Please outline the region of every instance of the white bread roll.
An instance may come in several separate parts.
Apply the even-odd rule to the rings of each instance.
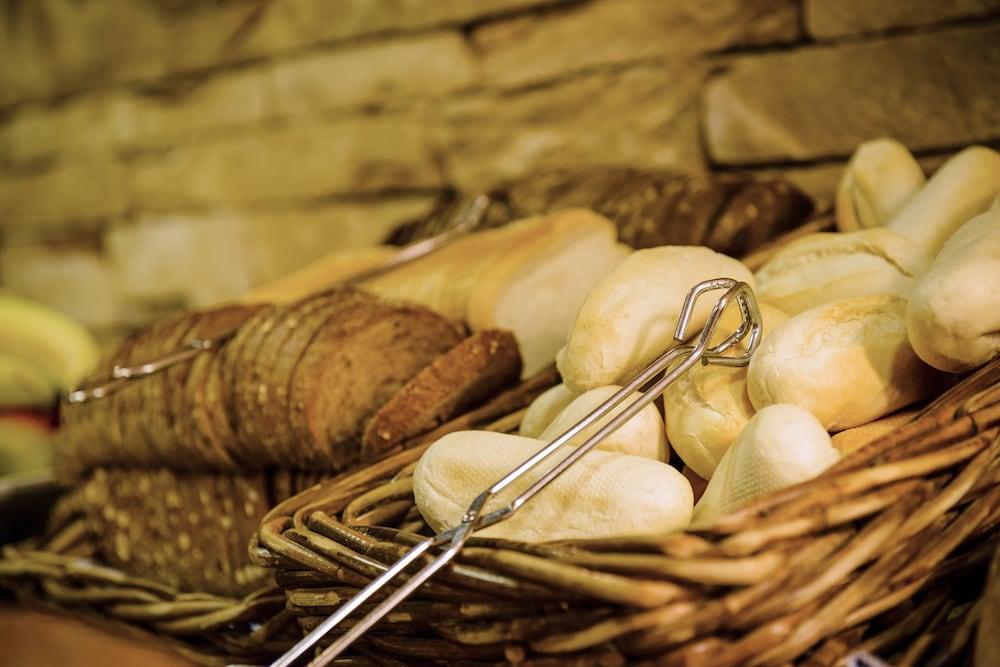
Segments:
[[[783,403],[798,405],[812,413],[828,431],[838,431],[867,423],[932,394],[940,387],[942,377],[917,357],[907,339],[905,320],[906,300],[897,296],[883,295],[835,301],[797,315],[775,329],[763,342],[749,364],[747,383],[750,400],[758,411],[769,405]]]
[[[695,509],[693,523],[700,526],[710,524],[715,518],[725,515],[761,495],[816,477],[838,460],[839,456],[825,430],[810,413],[796,406],[780,404],[768,406],[760,410],[750,421],[723,457]]]
[[[570,331],[568,340],[557,356],[557,366],[566,385],[574,390],[583,391],[601,386],[623,382],[674,344],[673,335],[685,296],[697,283],[714,278],[730,278],[746,282],[754,288],[754,277],[741,262],[703,247],[691,246],[665,246],[636,251],[594,286],[584,301]],[[693,313],[690,330],[694,332],[703,326],[715,302],[711,295],[706,295],[699,302]]]
[[[693,510],[693,496],[690,484],[680,472],[665,463],[613,452],[590,451],[507,520],[476,534],[481,536],[535,542],[566,539],[659,535],[686,528]],[[432,529],[439,531],[459,524],[469,504],[480,493],[545,445],[542,441],[506,434],[464,430],[447,435],[436,442],[423,454],[414,472],[413,489],[417,508]],[[543,465],[511,486],[485,507],[487,512],[507,504],[565,456],[569,448],[564,448]]]
[[[878,227],[849,233],[816,233],[800,238],[778,252],[756,275],[758,297],[793,315],[834,300],[882,294],[908,295],[916,279],[929,268],[932,259],[921,246],[901,235],[884,228]]]
[[[932,256],[936,255],[950,235],[965,222],[987,210],[993,200],[1000,192],[1000,153],[982,146],[972,146],[962,151],[944,163],[923,188],[888,223],[889,228],[923,245]]]
[[[670,459],[663,420],[655,406],[651,404],[643,408],[640,412],[597,445],[597,449],[612,451],[663,461]],[[564,408],[539,436],[542,441],[550,442],[570,428],[622,388],[616,384],[590,390],[580,395]],[[640,393],[636,392],[605,416],[570,440],[568,444],[578,446],[624,410],[633,401],[641,397]]]
[[[921,359],[938,369],[951,372],[961,372],[986,363],[1000,350],[1000,209],[994,209],[978,216],[964,225],[947,241],[931,268],[915,287],[907,311],[907,328],[912,345]]]
[[[417,302],[453,318],[467,321],[474,330],[497,328],[511,330],[518,340],[523,362],[523,376],[530,376],[552,363],[556,352],[564,342],[577,311],[591,287],[625,259],[632,250],[618,242],[615,225],[602,216],[584,209],[569,209],[547,215],[524,219],[499,228],[485,230],[459,240],[419,260],[365,283],[365,287],[382,296]]]
[[[847,232],[885,225],[926,182],[926,178],[920,165],[905,146],[894,139],[880,138],[861,144],[854,152],[839,182],[835,204],[836,227],[843,232]]]
[[[698,365],[679,377],[664,393],[665,421],[670,444],[689,468],[702,478],[710,479],[722,457],[755,413],[747,392],[746,381],[747,367],[727,367],[715,365]],[[759,303],[765,335],[789,318],[782,311],[768,304]],[[726,332],[735,330],[737,322],[726,322]]]
[[[888,433],[911,421],[920,412],[916,410],[904,410],[869,423],[839,432],[832,436],[832,444],[842,457],[861,448]]]
[[[541,394],[529,405],[522,418],[519,428],[519,434],[525,437],[538,438],[545,429],[565,407],[569,405],[579,394],[567,388],[564,384],[561,383],[552,387]]]

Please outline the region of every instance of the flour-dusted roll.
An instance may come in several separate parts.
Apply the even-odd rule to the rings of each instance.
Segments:
[[[838,460],[839,456],[825,430],[808,411],[793,405],[771,405],[760,410],[750,421],[723,457],[695,509],[693,521],[696,525],[705,525],[761,495],[816,477]]]
[[[650,404],[597,445],[598,449],[623,453],[663,461],[668,460],[669,454],[663,420],[654,405]],[[538,437],[542,440],[552,441],[594,410],[622,388],[616,384],[589,390],[576,398],[563,409]],[[630,403],[642,395],[636,392],[601,419],[570,440],[570,444],[578,446],[628,407]]]
[[[519,430],[519,434],[526,437],[537,438],[565,407],[569,405],[579,394],[561,383],[552,387],[541,394],[529,405],[522,418]]]
[[[878,227],[849,233],[814,233],[790,243],[756,273],[758,297],[793,315],[834,300],[882,294],[908,295],[916,279],[929,268],[932,259],[923,248],[906,237],[884,228]]]
[[[911,343],[921,359],[938,369],[951,372],[961,372],[985,363],[1000,351],[1000,209],[992,209],[965,224],[947,241],[931,268],[916,286],[907,309],[907,328]]]
[[[508,519],[476,534],[481,536],[536,542],[563,539],[651,535],[660,535],[685,528],[689,523],[693,509],[693,496],[690,484],[680,472],[665,463],[614,452],[590,451]],[[423,454],[414,472],[413,489],[416,506],[431,528],[437,532],[458,524],[471,501],[480,493],[544,446],[542,441],[513,435],[476,431],[462,431],[447,435],[436,442]],[[543,465],[514,484],[486,506],[486,512],[509,503],[568,453],[569,448],[564,448]]]
[[[981,146],[972,146],[962,151],[950,159],[933,175],[925,186],[888,223],[889,228],[923,245],[932,256],[936,255],[950,235],[959,227],[969,220],[988,209],[992,201],[1000,192],[1000,152]]]
[[[673,333],[686,295],[696,283],[715,278],[731,278],[755,285],[753,276],[743,263],[703,247],[687,246],[664,246],[635,252],[594,286],[580,307],[566,343],[557,356],[557,365],[566,386],[579,391],[623,382],[674,344]],[[691,321],[692,333],[704,324],[716,300],[709,295],[699,300]]]
[[[746,381],[747,367],[728,367],[716,365],[697,365],[677,379],[664,393],[667,435],[671,446],[686,464],[701,478],[710,479],[722,457],[755,412],[747,393]],[[781,310],[763,302],[758,304],[763,321],[765,337],[788,318]],[[730,321],[718,337],[734,330],[738,322]]]
[[[941,375],[919,359],[908,342],[905,322],[906,300],[897,296],[883,295],[835,301],[797,315],[775,329],[763,342],[750,362],[747,379],[749,397],[757,410],[776,403],[788,403],[800,406],[813,414],[828,431],[839,431],[869,422],[934,393],[941,387]]]
[[[836,225],[839,231],[846,232],[885,225],[916,193],[926,183],[926,178],[918,162],[903,144],[893,139],[881,138],[863,143],[855,150],[839,182],[835,204]]]

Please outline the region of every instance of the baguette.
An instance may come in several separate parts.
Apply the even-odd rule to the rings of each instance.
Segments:
[[[925,248],[931,256],[936,255],[950,235],[968,220],[987,210],[993,200],[1000,192],[1000,153],[982,146],[972,146],[962,151],[950,159],[935,173],[924,187],[887,223],[890,229],[910,238]]]
[[[654,535],[661,535],[687,527],[693,509],[693,496],[690,483],[675,469],[665,463],[615,452],[591,451],[577,461],[509,519],[478,532],[479,536],[534,542],[569,539]],[[432,529],[438,531],[457,525],[472,500],[492,483],[515,468],[544,445],[542,441],[513,435],[476,431],[460,431],[444,436],[429,447],[419,460],[413,475],[413,492],[417,508]],[[544,463],[513,484],[486,505],[484,513],[509,502],[569,453],[569,447],[563,447]]]
[[[911,343],[922,360],[938,369],[950,372],[962,372],[984,364],[1000,351],[1000,209],[993,209],[967,222],[947,241],[931,268],[916,286],[907,310],[907,329]]]
[[[842,232],[849,232],[867,228],[884,226],[916,193],[926,182],[926,178],[918,162],[903,144],[893,139],[883,138],[864,143],[855,150],[838,185],[835,203],[835,213],[837,228]]]
[[[297,301],[341,283],[359,274],[382,265],[398,252],[398,248],[386,245],[338,250],[310,263],[296,271],[265,284],[256,287],[241,297],[242,303],[255,304],[265,303],[282,304]]]
[[[905,322],[906,300],[895,296],[883,295],[835,301],[797,315],[775,329],[763,342],[749,363],[747,383],[750,400],[757,411],[775,403],[788,403],[800,406],[813,414],[827,431],[838,431],[867,423],[932,394],[942,386],[942,376],[919,359],[908,342]]]
[[[831,439],[834,447],[842,456],[852,453],[881,437],[893,431],[912,420],[919,414],[919,410],[904,410],[899,412],[865,424],[834,434]]]
[[[426,257],[365,283],[365,287],[383,296],[422,304],[454,319],[467,321],[473,330],[505,329],[513,332],[518,341],[523,363],[523,376],[531,376],[551,363],[556,352],[565,340],[575,314],[591,286],[624,260],[630,251],[627,247],[616,242],[614,225],[604,218],[584,209],[571,209],[543,216],[522,220],[500,228],[486,230],[457,241]]]
[[[663,421],[654,404],[649,404],[624,424],[601,441],[595,448],[602,450],[618,452],[663,461],[670,460]],[[594,410],[618,391],[622,387],[611,385],[590,390],[580,395],[565,407],[543,431],[539,437],[543,441],[552,441]],[[606,415],[571,439],[567,444],[579,446],[642,395],[636,392]]]
[[[557,365],[564,382],[570,389],[581,392],[601,386],[622,383],[661,354],[672,344],[674,331],[685,297],[694,285],[708,279],[727,277],[755,285],[753,274],[738,261],[702,247],[666,246],[637,251],[593,287],[580,308],[566,343],[557,356]],[[690,322],[692,333],[703,326],[715,302],[712,298],[700,299]]]

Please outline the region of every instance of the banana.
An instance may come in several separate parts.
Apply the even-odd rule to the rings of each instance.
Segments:
[[[41,407],[53,403],[57,390],[57,386],[43,370],[31,362],[5,353],[0,353],[0,406],[35,407]]]
[[[61,390],[69,389],[78,384],[98,363],[98,348],[93,338],[85,328],[65,315],[39,304],[8,294],[0,294],[0,354],[21,360],[38,368],[48,379],[49,385]]]
[[[856,149],[849,162],[838,186],[835,208],[836,221],[839,231],[845,232],[885,225],[927,181],[920,166],[905,146],[896,140],[884,138],[866,142]]]

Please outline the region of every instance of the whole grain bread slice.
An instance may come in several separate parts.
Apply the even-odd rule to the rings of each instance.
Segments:
[[[516,382],[521,374],[521,361],[516,340],[510,332],[498,330],[485,330],[476,333],[460,342],[423,369],[375,413],[366,425],[361,442],[361,460],[372,460],[400,445],[403,441],[432,429],[456,414],[474,406],[497,391]]]

